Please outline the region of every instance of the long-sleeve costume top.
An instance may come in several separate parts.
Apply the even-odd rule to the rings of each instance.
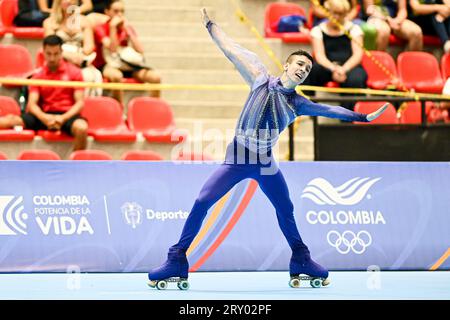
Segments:
[[[294,88],[288,89],[283,87],[279,77],[270,76],[267,69],[256,54],[242,47],[229,38],[214,22],[210,21],[206,26],[212,38],[226,56],[235,66],[250,87],[251,91],[239,117],[235,131],[235,140],[253,152],[260,153],[266,152],[275,145],[281,132],[299,116],[301,115],[330,117],[348,121],[356,121],[367,122],[366,115],[349,110],[342,107],[315,103],[297,94]]]

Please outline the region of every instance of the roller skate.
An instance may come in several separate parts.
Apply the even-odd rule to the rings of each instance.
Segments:
[[[186,256],[185,252],[179,249],[170,248],[167,261],[159,267],[152,270],[148,273],[149,283],[148,281],[148,286],[152,288],[156,288],[159,290],[163,290],[168,287],[168,283],[172,282],[176,282],[179,289],[181,290],[185,290],[189,289],[188,274],[189,265]]]
[[[290,262],[290,277],[289,286],[293,288],[297,288],[301,286],[301,281],[309,281],[312,288],[319,288],[322,286],[326,286],[330,284],[330,280],[328,278],[329,273],[327,269],[323,267],[311,259],[309,252],[301,257],[297,255],[293,255]]]

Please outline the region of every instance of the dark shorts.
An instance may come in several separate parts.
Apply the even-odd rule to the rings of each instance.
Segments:
[[[48,130],[48,128],[35,116],[30,113],[23,113],[21,116],[24,123],[25,129],[36,130]],[[79,115],[75,115],[68,120],[62,125],[61,130],[62,131],[72,136],[71,128],[76,119],[84,119]],[[63,114],[61,113],[56,113],[48,112],[51,114]]]
[[[135,67],[135,69],[130,71],[124,71],[120,70],[122,73],[124,78],[133,78],[133,73],[137,71],[139,71],[143,69],[150,70],[152,70],[153,69],[149,67],[147,68],[143,68]],[[103,76],[104,67],[105,69],[106,65],[105,65],[102,66],[98,68],[101,72]]]

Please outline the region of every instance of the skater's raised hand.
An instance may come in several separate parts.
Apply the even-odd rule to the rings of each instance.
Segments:
[[[210,20],[210,19],[206,10],[207,9],[203,7],[201,10],[202,17],[202,21],[205,26],[207,25]]]
[[[367,121],[372,121],[379,117],[387,108],[389,103],[385,103],[384,105],[377,110],[371,113],[366,116]]]

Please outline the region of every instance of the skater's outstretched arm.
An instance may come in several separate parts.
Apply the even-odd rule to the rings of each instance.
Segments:
[[[247,83],[251,86],[260,75],[267,75],[267,69],[256,54],[242,47],[227,36],[209,17],[204,7],[201,10],[203,22],[215,43],[216,43],[228,59],[233,63]]]
[[[323,104],[315,103],[301,96],[297,96],[295,100],[295,105],[298,115],[321,116],[331,118],[335,118],[346,121],[350,121],[369,122],[374,120],[380,116],[384,112],[388,106],[388,103],[386,103],[373,113],[368,114],[364,114],[352,111],[347,109],[340,106],[334,106]]]

